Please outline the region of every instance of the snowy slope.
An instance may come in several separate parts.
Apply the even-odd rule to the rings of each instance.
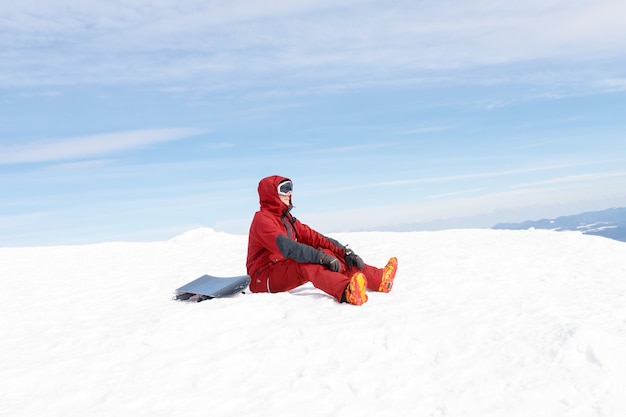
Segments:
[[[571,232],[478,230],[399,233],[357,233],[332,235],[343,243],[347,243],[369,263],[382,266],[392,254],[399,257],[400,268],[391,294],[370,293],[370,301],[362,307],[340,304],[308,285],[287,294],[251,294],[193,304],[171,301],[172,290],[202,274],[233,275],[243,274],[247,238],[199,228],[169,241],[149,243],[109,243],[85,246],[0,248],[0,277],[3,293],[0,320],[4,335],[0,341],[0,414],[8,416],[270,416],[547,416],[626,416],[626,243]]]

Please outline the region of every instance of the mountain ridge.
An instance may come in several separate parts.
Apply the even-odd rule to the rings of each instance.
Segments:
[[[546,218],[538,220],[529,220],[518,223],[499,223],[493,226],[492,229],[503,230],[510,230],[543,229],[559,231],[578,231],[584,234],[600,236],[624,242],[626,242],[626,207],[615,207],[609,209],[582,213],[573,215],[569,215],[552,218]]]

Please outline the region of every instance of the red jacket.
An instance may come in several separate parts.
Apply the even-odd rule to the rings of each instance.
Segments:
[[[258,188],[260,203],[260,210],[256,212],[250,226],[247,259],[246,264],[248,275],[252,276],[264,270],[274,264],[286,261],[288,259],[302,263],[319,263],[321,249],[327,249],[333,252],[339,259],[343,259],[346,249],[338,242],[333,239],[326,237],[302,223],[289,213],[292,208],[291,201],[288,207],[280,200],[277,189],[279,183],[289,179],[281,176],[271,176],[260,180]]]

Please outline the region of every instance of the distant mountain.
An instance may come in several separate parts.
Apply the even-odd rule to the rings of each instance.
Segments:
[[[626,208],[613,208],[605,210],[559,217],[552,219],[531,220],[520,223],[499,223],[492,227],[492,229],[500,229],[525,230],[530,228],[541,229],[547,229],[559,231],[579,231],[585,234],[601,236],[612,239],[626,242]]]

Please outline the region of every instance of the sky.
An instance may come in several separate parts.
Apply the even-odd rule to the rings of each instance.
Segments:
[[[257,182],[266,175],[284,175],[294,180],[294,215],[321,232],[462,227],[490,227],[497,223],[543,218],[626,205],[626,48],[625,3],[617,0],[532,1],[372,1],[366,0],[268,1],[114,0],[100,3],[71,0],[0,2],[0,246],[79,244],[105,241],[166,239],[199,226],[244,235],[258,206]]]

